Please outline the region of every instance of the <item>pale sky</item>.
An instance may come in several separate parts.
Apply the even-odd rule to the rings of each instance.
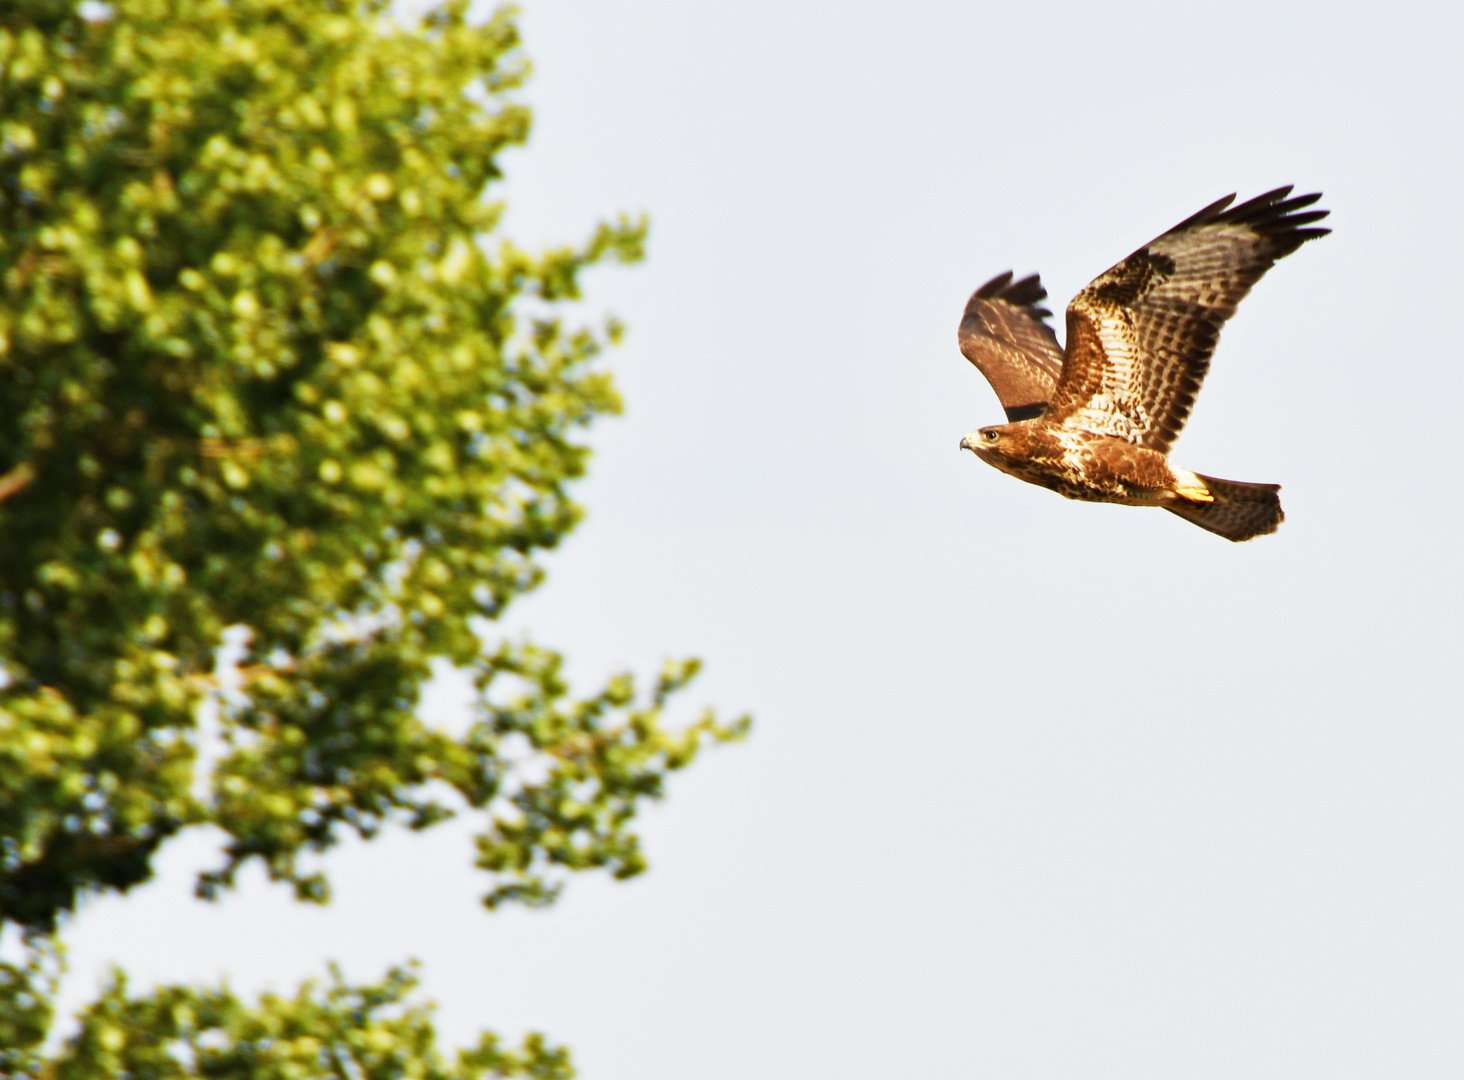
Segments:
[[[643,823],[652,871],[632,883],[575,880],[556,910],[487,914],[468,836],[473,822],[346,848],[327,859],[337,900],[325,910],[299,906],[251,872],[239,894],[212,908],[191,900],[192,873],[210,858],[206,836],[173,844],[153,885],[89,904],[70,928],[69,1004],[91,997],[106,963],[121,961],[137,984],[228,976],[236,990],[289,989],[336,958],[355,979],[416,956],[449,1047],[490,1026],[513,1038],[532,1028],[572,1047],[584,1080],[885,1080],[890,1077],[1335,1080],[1464,1076],[1464,718],[1460,687],[1459,306],[1464,15],[1450,3],[1046,4],[525,0],[522,27],[537,73],[521,96],[537,113],[531,145],[506,156],[507,233],[523,244],[575,241],[619,210],[652,215],[648,262],[594,273],[587,311],[617,313],[631,332],[610,361],[629,408],[589,434],[598,456],[578,494],[590,515],[504,626],[565,651],[583,693],[624,667],[649,675],[666,655],[702,655],[708,667],[683,704],[755,714],[753,738],[699,760]],[[964,432],[1002,419],[993,393],[956,350],[955,327],[969,291],[999,271],[1042,272],[1056,311],[1095,274],[1215,198],[1288,184],[1322,192],[1334,232],[1277,265],[1226,330],[1175,461],[1205,474],[1284,485],[1280,533],[1235,546],[1160,511],[1077,504],[1000,474],[956,447]],[[423,707],[443,724],[462,713],[449,681]]]

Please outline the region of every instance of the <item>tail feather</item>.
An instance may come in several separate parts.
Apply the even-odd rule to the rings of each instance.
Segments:
[[[1203,503],[1185,501],[1165,504],[1165,509],[1202,528],[1237,542],[1274,532],[1284,519],[1278,494],[1280,485],[1247,483],[1219,479],[1201,475],[1200,479],[1214,498],[1213,502]]]

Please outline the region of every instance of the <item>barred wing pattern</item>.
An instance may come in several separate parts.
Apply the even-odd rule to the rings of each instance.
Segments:
[[[1096,434],[1115,436],[1165,454],[1187,419],[1224,324],[1247,293],[1275,262],[1329,229],[1304,227],[1324,218],[1328,211],[1304,211],[1321,197],[1315,194],[1289,198],[1289,185],[1229,209],[1234,194],[1208,206],[1102,274],[1074,298],[1067,310],[1068,347],[1065,365],[1044,417],[1050,422]]]
[[[1010,271],[984,284],[969,299],[957,334],[962,353],[990,382],[1011,423],[1041,415],[1056,386],[1062,368],[1063,355],[1053,330],[1044,320],[1052,313],[1038,305],[1048,295],[1037,274],[1014,282]]]

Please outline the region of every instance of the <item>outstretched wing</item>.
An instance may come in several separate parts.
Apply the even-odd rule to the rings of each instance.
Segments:
[[[962,353],[990,382],[1011,423],[1040,415],[1052,394],[1062,368],[1063,356],[1052,328],[1044,321],[1051,313],[1038,305],[1047,295],[1036,274],[1015,282],[1010,271],[989,281],[973,294],[965,309],[957,337]]]
[[[1304,211],[1321,197],[1317,193],[1289,199],[1289,185],[1229,209],[1233,195],[1217,201],[1148,244],[1094,280],[1072,302],[1067,311],[1068,349],[1066,363],[1046,414],[1049,421],[1100,434],[1112,435],[1166,453],[1186,421],[1217,342],[1221,327],[1256,282],[1278,260],[1330,229],[1305,227],[1327,216],[1326,210]]]

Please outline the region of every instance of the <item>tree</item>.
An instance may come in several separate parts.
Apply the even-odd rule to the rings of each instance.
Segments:
[[[667,700],[696,674],[697,661],[669,663],[643,698],[625,674],[588,699],[573,699],[553,650],[495,639],[491,622],[543,577],[534,554],[555,545],[581,516],[566,490],[589,458],[577,431],[620,405],[609,377],[593,361],[621,329],[567,324],[583,270],[606,259],[640,259],[645,222],[603,224],[583,246],[530,254],[493,235],[502,206],[487,200],[499,152],[526,139],[530,114],[512,95],[526,74],[511,11],[470,26],[460,0],[405,30],[386,21],[386,0],[118,0],[83,17],[65,0],[0,2],[0,552],[0,921],[24,928],[37,950],[30,969],[6,967],[3,1024],[43,1026],[46,941],[82,895],[145,881],[158,846],[184,828],[208,822],[229,834],[225,862],[200,875],[199,895],[212,898],[253,858],[308,902],[329,898],[324,874],[306,861],[350,830],[368,838],[393,822],[421,830],[466,807],[484,815],[476,861],[490,876],[485,902],[552,903],[567,873],[600,867],[627,878],[646,866],[633,825],[637,807],[707,742],[739,738],[747,719],[723,726],[710,712],[679,731],[662,725]],[[461,739],[424,726],[413,710],[436,657],[473,672],[477,721]],[[229,995],[178,989],[130,1000],[119,978],[88,1018],[239,1015]],[[394,1003],[407,985],[395,974],[379,987],[303,993],[290,1015],[323,1017],[352,994]],[[199,797],[199,706],[217,699],[224,744]],[[230,627],[247,643],[229,694],[217,656]],[[545,767],[525,775],[504,752],[525,741]]]

